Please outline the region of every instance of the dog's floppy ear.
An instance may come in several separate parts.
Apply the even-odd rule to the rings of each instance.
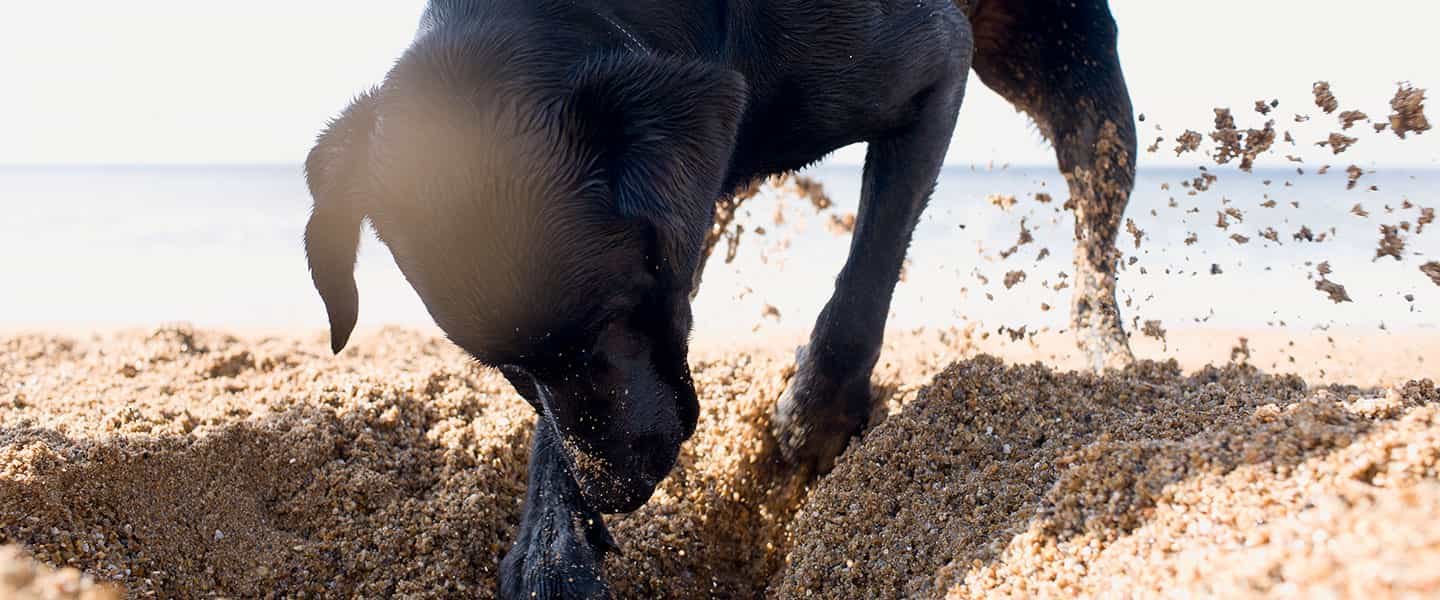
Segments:
[[[305,247],[313,282],[325,305],[330,323],[332,350],[337,354],[344,348],[357,321],[358,293],[353,275],[364,212],[361,199],[369,156],[369,141],[375,126],[374,91],[361,95],[320,135],[305,164],[307,182],[314,201],[313,210],[305,231]]]
[[[624,217],[644,219],[655,229],[660,245],[661,269],[676,277],[675,284],[688,287],[706,234],[713,224],[713,212],[729,167],[737,131],[746,108],[747,88],[743,76],[731,70],[698,61],[639,54],[607,57],[580,65],[568,107],[593,146],[601,151],[601,166],[614,192],[618,210]]]

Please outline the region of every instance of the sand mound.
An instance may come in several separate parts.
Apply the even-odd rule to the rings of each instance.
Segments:
[[[1040,366],[1007,367],[993,358],[981,358],[952,365],[902,411],[868,434],[813,491],[789,529],[796,543],[773,591],[783,598],[817,594],[830,597],[1126,596],[1195,593],[1229,598],[1245,594],[1374,596],[1440,592],[1440,484],[1435,481],[1440,452],[1440,396],[1431,382],[1418,382],[1376,397],[1345,386],[1309,390],[1298,378],[1265,376],[1247,367],[1212,368],[1184,377],[1173,364],[1144,362],[1121,374],[1104,377],[1056,373]]]
[[[916,396],[925,359],[881,363],[881,422],[811,492],[775,464],[766,428],[768,411],[784,385],[792,352],[777,348],[762,352],[728,351],[694,365],[705,412],[675,471],[644,509],[609,521],[624,550],[605,566],[619,597],[922,596],[1188,588],[1203,591],[1440,589],[1432,574],[1440,571],[1437,394],[1428,382],[1377,395],[1350,388],[1308,389],[1298,378],[1265,376],[1244,366],[1185,375],[1176,366],[1148,363],[1109,378],[1064,374],[981,358],[955,364]],[[83,340],[27,335],[0,341],[0,543],[21,543],[41,562],[120,582],[136,596],[488,596],[518,518],[532,413],[500,377],[474,365],[444,340],[388,329],[332,359],[323,338],[244,340],[180,327]]]

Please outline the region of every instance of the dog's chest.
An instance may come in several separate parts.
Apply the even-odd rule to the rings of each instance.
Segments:
[[[832,79],[826,89],[798,79],[781,82],[771,94],[753,100],[738,135],[730,179],[740,184],[756,177],[797,170],[813,164],[841,147],[871,139],[894,128],[905,120],[905,113],[893,100],[846,86]]]

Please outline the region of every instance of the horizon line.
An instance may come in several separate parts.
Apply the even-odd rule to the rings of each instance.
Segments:
[[[120,169],[249,168],[303,168],[303,161],[215,161],[211,162],[101,162],[8,163],[0,162],[0,170]],[[988,171],[999,171],[1007,169],[1059,169],[1054,162],[1015,162],[985,161],[975,162],[945,163],[942,168],[946,170],[959,169],[982,169]],[[1203,167],[1210,170],[1239,170],[1234,165],[1217,165],[1204,162],[1147,165],[1139,164],[1137,171],[1156,170],[1197,170]],[[1440,158],[1427,163],[1403,162],[1367,162],[1368,167],[1404,170],[1440,170]],[[803,172],[834,167],[847,168],[863,168],[863,161],[822,161],[797,172]],[[1295,164],[1278,165],[1257,165],[1253,172],[1293,171]]]

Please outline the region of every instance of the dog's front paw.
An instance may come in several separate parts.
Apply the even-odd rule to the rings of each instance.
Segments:
[[[502,561],[500,569],[500,597],[509,600],[532,599],[606,599],[610,597],[609,589],[602,577],[602,564],[606,553],[618,549],[599,514],[572,513],[562,509],[543,511],[532,519],[527,513],[527,522],[522,524],[519,538]]]
[[[797,353],[797,369],[778,403],[772,421],[772,428],[781,454],[787,462],[812,474],[822,474],[829,471],[834,461],[852,437],[861,431],[867,423],[870,409],[870,387],[868,375],[843,379],[822,373],[806,356],[807,351],[803,349]]]

